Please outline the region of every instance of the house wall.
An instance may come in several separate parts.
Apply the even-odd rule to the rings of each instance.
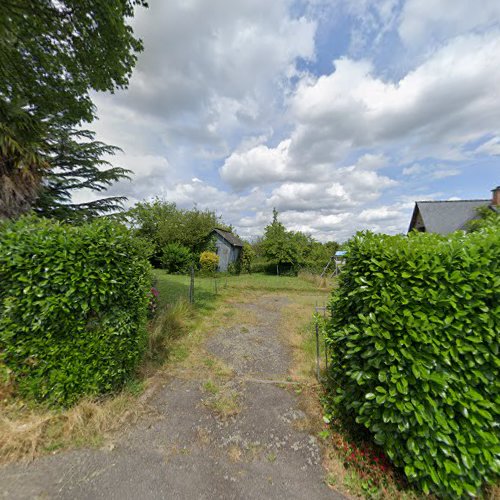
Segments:
[[[216,242],[216,252],[219,257],[219,262],[218,271],[223,272],[227,271],[229,264],[236,262],[239,256],[240,248],[238,247],[234,247],[226,241],[226,240],[216,233],[215,232]]]

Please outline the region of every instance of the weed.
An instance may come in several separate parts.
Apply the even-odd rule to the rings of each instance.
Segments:
[[[171,306],[164,308],[152,323],[149,330],[148,341],[148,350],[147,355],[150,360],[163,361],[172,349],[172,341],[180,337],[185,330],[189,319],[192,315],[192,311],[190,306],[185,300],[180,300]]]
[[[220,418],[225,419],[236,415],[241,412],[240,395],[237,391],[229,389],[225,387],[215,394],[205,402],[205,405],[214,411]]]
[[[266,457],[266,458],[269,462],[273,463],[275,462],[277,458],[277,454],[273,452],[270,452]]]
[[[203,384],[203,390],[213,395],[219,393],[220,389],[220,387],[212,381],[210,379]]]
[[[235,446],[237,445],[233,445],[229,447],[228,451],[228,455],[229,457],[232,462],[240,462],[242,457],[242,452],[240,448],[241,447]]]
[[[203,358],[203,363],[206,367],[211,368],[213,368],[215,364],[215,360],[212,358],[205,358],[204,360]]]

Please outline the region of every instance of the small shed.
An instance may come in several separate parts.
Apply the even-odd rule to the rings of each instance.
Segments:
[[[237,262],[244,243],[235,235],[228,231],[216,228],[213,232],[216,240],[216,252],[219,257],[219,262],[218,271],[223,272],[227,272],[229,264]]]

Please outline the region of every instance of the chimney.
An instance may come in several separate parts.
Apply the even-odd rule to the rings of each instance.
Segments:
[[[494,206],[500,206],[500,186],[498,186],[492,190],[492,198],[491,205]]]

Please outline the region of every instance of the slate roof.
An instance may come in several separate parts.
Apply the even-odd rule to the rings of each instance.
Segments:
[[[435,233],[445,235],[457,230],[465,229],[467,223],[471,220],[477,217],[477,209],[481,207],[486,207],[490,206],[491,200],[486,199],[482,200],[468,200],[446,201],[416,201],[409,229],[409,232],[416,227],[419,213],[420,215],[426,232]]]
[[[236,236],[230,232],[216,228],[213,230],[232,245],[236,247],[243,247],[244,243]]]

